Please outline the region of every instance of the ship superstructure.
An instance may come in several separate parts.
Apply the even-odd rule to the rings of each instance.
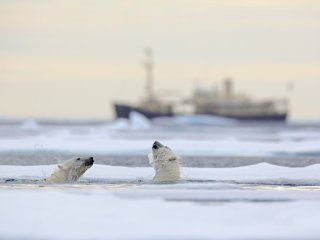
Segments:
[[[169,117],[177,115],[190,114],[190,112],[176,112],[174,109],[180,108],[177,106],[186,104],[190,105],[193,110],[192,114],[211,115],[245,121],[285,121],[288,114],[288,102],[286,99],[257,101],[245,94],[241,93],[235,93],[233,85],[233,80],[230,78],[224,79],[223,89],[209,89],[195,88],[192,97],[173,103],[166,102],[157,97],[154,91],[154,81],[153,68],[154,70],[153,58],[151,49],[146,49],[146,61],[143,63],[146,71],[146,96],[136,105],[114,103],[117,118],[129,118],[130,112],[135,111],[151,119],[158,117]]]

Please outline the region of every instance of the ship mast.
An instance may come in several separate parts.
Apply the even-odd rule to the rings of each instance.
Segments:
[[[154,69],[153,56],[152,49],[150,48],[146,48],[145,52],[146,60],[143,64],[146,71],[146,85],[147,99],[149,100],[153,100],[154,98],[154,92],[153,90],[154,84],[153,67]]]

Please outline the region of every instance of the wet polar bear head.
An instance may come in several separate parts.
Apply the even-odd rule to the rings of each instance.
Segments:
[[[76,181],[92,166],[94,162],[93,157],[86,157],[88,158],[82,157],[76,157],[78,158],[73,158],[66,161],[59,165],[58,166],[58,167],[46,180],[50,182],[61,182],[72,181]]]
[[[152,146],[152,151],[148,156],[150,164],[154,167],[155,171],[155,175],[153,179],[154,181],[159,182],[169,182],[176,181],[180,180],[180,168],[179,157],[168,147],[163,145],[157,141],[155,141]]]

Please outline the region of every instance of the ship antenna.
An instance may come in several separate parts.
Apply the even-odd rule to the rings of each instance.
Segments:
[[[153,69],[154,68],[153,57],[152,49],[151,48],[147,48],[145,49],[146,61],[145,60],[144,65],[146,72],[146,88],[148,99],[149,100],[153,100],[154,98],[153,86],[154,82]]]

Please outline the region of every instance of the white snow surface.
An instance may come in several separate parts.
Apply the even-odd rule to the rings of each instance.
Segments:
[[[320,219],[320,165],[314,165],[303,168],[286,168],[263,163],[256,165],[234,168],[213,169],[205,168],[182,168],[182,182],[167,184],[156,184],[152,182],[153,168],[136,168],[95,165],[85,173],[80,183],[50,184],[40,181],[31,180],[46,178],[56,166],[0,166],[0,239],[7,239],[320,239],[319,223]],[[11,178],[16,180],[7,182],[4,181]]]

